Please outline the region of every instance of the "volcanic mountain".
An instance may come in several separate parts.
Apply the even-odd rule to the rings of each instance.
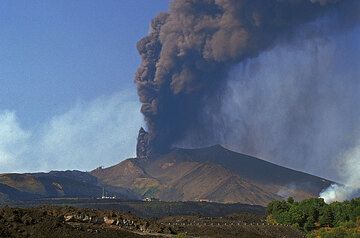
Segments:
[[[101,197],[104,190],[108,194],[124,200],[134,200],[148,197],[168,201],[209,201],[225,203],[240,203],[264,205],[273,200],[286,198],[291,196],[298,200],[318,196],[321,191],[329,186],[333,182],[315,176],[276,165],[250,156],[231,151],[219,145],[206,148],[194,149],[182,149],[176,148],[167,153],[147,158],[133,158],[127,159],[109,168],[99,168],[90,172],[72,171],[52,171],[48,173],[0,174],[0,201],[16,201],[49,198],[79,197],[84,198],[96,198]]]
[[[169,201],[209,201],[229,203],[237,202],[251,204],[265,205],[269,202],[276,199],[283,199],[291,196],[298,200],[318,196],[321,191],[329,186],[333,182],[308,174],[283,167],[246,155],[231,151],[219,145],[206,148],[194,149],[174,149],[168,153],[156,156],[150,159],[127,159],[116,165],[108,168],[99,168],[89,173],[98,179],[101,185],[129,189],[144,197],[149,197]]]

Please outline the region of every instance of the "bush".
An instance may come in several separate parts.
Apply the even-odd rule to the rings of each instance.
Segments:
[[[318,237],[325,238],[360,238],[360,234],[356,229],[352,229],[338,228],[333,228],[331,229],[327,228],[323,228],[319,230],[312,233],[307,236],[310,238],[314,238]]]
[[[267,208],[267,212],[269,219],[274,223],[286,224],[291,225],[309,233],[314,230],[324,227],[333,227],[340,228],[332,230],[337,233],[336,234],[340,236],[353,237],[353,234],[350,236],[346,233],[346,229],[352,229],[360,226],[360,198],[354,199],[350,201],[340,202],[335,202],[331,204],[326,204],[323,199],[317,198],[308,199],[300,202],[295,202],[291,197],[286,201],[274,201],[269,204]],[[324,232],[325,230],[320,230]]]
[[[175,235],[175,238],[186,238],[187,237],[186,234],[182,233],[178,233],[180,234]]]
[[[305,224],[304,225],[304,230],[308,232],[309,232],[316,228],[315,221],[315,219],[312,216],[308,217],[308,218]]]
[[[319,218],[319,222],[322,227],[333,227],[334,223],[334,215],[332,210],[330,206],[326,206],[322,211],[322,215]]]

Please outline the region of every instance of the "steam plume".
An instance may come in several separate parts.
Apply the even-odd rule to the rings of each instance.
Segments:
[[[142,62],[137,72],[135,81],[142,106],[141,110],[145,117],[149,134],[146,139],[149,143],[150,150],[144,153],[159,152],[167,149],[175,143],[183,139],[188,132],[194,130],[200,133],[206,133],[205,123],[202,116],[205,105],[211,105],[212,113],[216,113],[220,106],[219,102],[226,84],[227,74],[230,67],[249,58],[255,57],[265,50],[273,46],[280,37],[291,36],[295,28],[302,24],[313,20],[329,11],[335,10],[349,22],[358,20],[358,2],[350,0],[273,0],[269,1],[253,0],[177,0],[172,3],[169,13],[161,14],[152,21],[150,34],[138,42],[138,49],[142,58]]]
[[[341,201],[348,200],[354,197],[360,197],[360,172],[359,174],[360,168],[360,144],[356,146],[356,147],[344,154],[342,158],[340,158],[340,162],[339,166],[346,185],[333,184],[320,194],[320,198],[321,196],[327,204],[335,201]]]

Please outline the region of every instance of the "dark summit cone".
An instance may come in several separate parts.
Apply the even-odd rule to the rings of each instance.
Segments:
[[[136,152],[137,158],[141,159],[145,159],[149,158],[150,154],[149,138],[149,134],[141,127],[139,131],[137,141]]]

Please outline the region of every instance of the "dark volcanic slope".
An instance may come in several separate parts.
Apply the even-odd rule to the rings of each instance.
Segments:
[[[219,145],[216,145],[212,147],[192,150],[186,149],[177,149],[169,154],[171,156],[175,156],[186,159],[187,158],[202,163],[215,163],[239,175],[244,178],[262,183],[268,183],[284,185],[288,185],[293,183],[305,188],[306,186],[308,191],[317,194],[321,191],[324,186],[326,187],[330,185],[331,181],[326,180],[319,177],[283,167],[257,158],[231,151]]]
[[[218,145],[200,149],[174,149],[170,153],[158,156],[150,160],[142,159],[129,159],[109,168],[95,170],[90,173],[98,178],[100,182],[106,185],[124,187],[131,189],[143,196],[159,198],[163,200],[207,200],[219,202],[236,202],[265,205],[271,200],[284,198],[290,196],[301,199],[318,196],[319,192],[331,184],[331,181],[276,165],[253,157],[237,153]]]

